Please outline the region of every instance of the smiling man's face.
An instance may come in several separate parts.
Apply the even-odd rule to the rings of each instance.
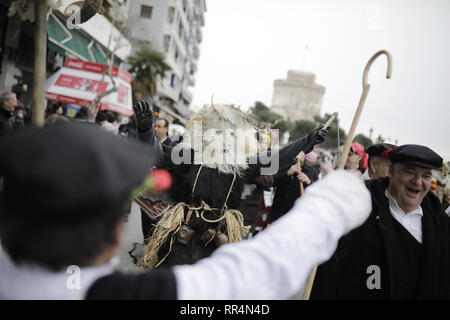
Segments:
[[[413,211],[418,207],[429,190],[432,180],[432,169],[421,167],[416,165],[404,164],[396,164],[389,167],[389,176],[390,180],[388,189],[389,193],[393,196],[397,203],[403,210],[406,213]]]

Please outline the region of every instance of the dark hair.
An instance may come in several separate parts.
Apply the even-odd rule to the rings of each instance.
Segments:
[[[47,219],[37,222],[12,214],[4,213],[4,208],[1,208],[0,219],[0,233],[1,245],[16,264],[27,263],[37,264],[53,271],[60,271],[72,264],[82,267],[91,265],[103,250],[115,241],[115,228],[123,215],[123,210],[110,211],[90,219],[82,222],[58,224]]]
[[[23,103],[22,105],[21,103],[17,105],[14,110],[16,112],[19,110],[24,110],[25,112],[25,106],[24,108]]]
[[[67,114],[66,113],[66,107],[64,106],[60,103],[49,103],[45,111],[46,117],[51,116],[51,115],[56,113],[59,108],[62,108],[63,112],[63,115]]]
[[[165,125],[163,126],[167,128],[169,125],[169,123],[167,119],[159,117],[158,116],[155,120],[155,122],[159,120],[160,120],[164,121]]]
[[[48,126],[53,125],[57,123],[64,122],[69,122],[70,120],[66,117],[62,115],[57,114],[53,114],[49,116],[45,119],[45,123],[44,126]]]
[[[128,124],[121,124],[120,126],[119,124],[118,131],[118,132],[123,133],[128,133]]]
[[[115,122],[116,120],[117,122],[117,116],[111,111],[105,111],[105,113],[107,117],[107,121],[111,123]]]
[[[108,121],[108,117],[107,114],[103,111],[99,111],[95,119],[96,124],[97,123],[100,123],[104,121]]]
[[[83,120],[88,118],[88,116],[87,109],[83,107],[81,107],[79,111],[77,113],[75,117],[75,119],[79,119]]]

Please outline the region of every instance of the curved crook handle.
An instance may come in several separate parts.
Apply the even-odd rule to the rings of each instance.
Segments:
[[[389,51],[385,50],[380,50],[372,56],[366,65],[363,75],[363,87],[365,87],[369,85],[367,81],[368,73],[369,70],[372,64],[377,57],[383,54],[385,54],[387,57],[388,64],[386,78],[391,78],[392,70],[392,57]]]

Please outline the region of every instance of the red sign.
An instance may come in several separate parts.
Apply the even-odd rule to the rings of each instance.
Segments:
[[[65,74],[61,74],[57,79],[54,85],[83,91],[86,91],[95,93],[100,94],[106,91],[108,84],[107,82],[103,82],[91,79],[83,78]]]
[[[119,84],[117,92],[118,93],[118,97],[117,101],[121,103],[126,105],[128,102],[128,95],[129,89],[125,86],[123,84]]]
[[[46,99],[71,104],[87,107],[101,95],[109,91],[109,94],[102,96],[97,106],[101,109],[105,109],[114,111],[126,116],[130,116],[133,112],[132,108],[131,85],[130,86],[131,77],[129,73],[117,67],[113,67],[110,73],[104,72],[108,66],[96,63],[67,58],[66,63],[66,67],[61,68],[54,74],[46,80]],[[114,88],[115,84],[115,90],[109,90]]]
[[[107,73],[109,66],[102,64],[85,61],[68,58],[66,60],[66,67],[68,68],[86,71],[103,74],[103,73]],[[131,82],[131,75],[126,71],[114,65],[111,70],[111,75],[114,77],[118,77],[127,82]]]

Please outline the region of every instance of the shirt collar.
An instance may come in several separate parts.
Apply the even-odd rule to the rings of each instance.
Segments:
[[[118,260],[114,257],[108,264],[100,266],[83,268],[79,269],[75,266],[70,266],[66,270],[55,272],[45,269],[39,266],[30,264],[16,265],[5,251],[0,247],[0,299],[25,300],[67,300],[65,299],[74,300],[83,299],[92,284],[101,277],[111,274],[114,270],[114,266],[118,264]]]
[[[366,169],[366,170],[362,176],[362,179],[365,180],[369,180],[371,179],[369,173],[369,169]]]
[[[389,201],[389,206],[394,209],[398,212],[400,212],[404,214],[417,214],[421,216],[423,216],[423,211],[421,206],[419,205],[415,210],[408,212],[403,212],[405,211],[401,208],[399,206],[397,202],[393,197],[388,191],[388,189],[386,189],[385,194]]]

